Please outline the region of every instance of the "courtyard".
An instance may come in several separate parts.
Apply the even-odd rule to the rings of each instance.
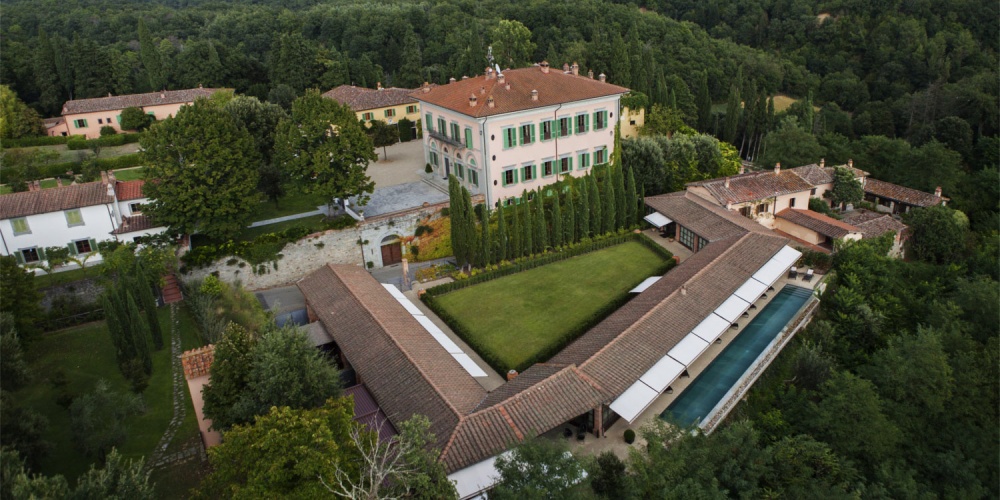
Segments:
[[[637,242],[628,242],[458,290],[437,297],[436,301],[451,317],[451,327],[471,345],[501,374],[513,369],[522,371],[536,362],[544,360],[611,311],[607,307],[612,304],[620,305],[630,289],[648,277],[661,274],[665,261],[661,256]]]

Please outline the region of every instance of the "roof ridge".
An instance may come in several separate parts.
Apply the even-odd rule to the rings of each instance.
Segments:
[[[396,338],[391,335],[386,334],[387,329],[385,324],[381,320],[379,316],[374,314],[370,309],[366,307],[351,287],[345,287],[348,291],[352,298],[360,307],[368,315],[380,326],[383,333],[399,350],[424,379],[437,393],[454,414],[459,417],[460,423],[463,413],[458,410],[449,398],[444,395],[444,392],[423,368],[399,342]],[[336,269],[332,263],[326,264],[337,277],[344,281],[344,276]],[[397,304],[401,309],[401,305]]]

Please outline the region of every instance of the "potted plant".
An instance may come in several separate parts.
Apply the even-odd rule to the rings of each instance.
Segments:
[[[630,429],[626,429],[624,432],[624,439],[627,444],[631,444],[634,442],[635,438],[635,434],[634,430]]]

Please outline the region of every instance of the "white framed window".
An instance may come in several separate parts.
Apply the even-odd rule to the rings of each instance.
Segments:
[[[469,170],[468,168],[468,173],[469,181],[472,185],[479,186],[479,175],[477,171],[471,168]]]
[[[30,263],[37,262],[41,260],[39,256],[39,251],[37,247],[33,247],[31,248],[21,249],[18,254],[22,263]]]
[[[129,204],[130,212],[133,214],[140,214],[142,213],[144,204],[143,204],[139,202],[134,202]]]
[[[537,169],[536,165],[530,164],[522,166],[522,173],[521,177],[523,181],[529,181],[534,180],[537,174]]]
[[[93,252],[95,250],[94,245],[92,241],[88,239],[81,239],[73,242],[77,254],[84,254]]]
[[[386,118],[390,118],[395,117],[395,109],[393,108],[389,108],[384,111],[384,114]]]
[[[555,174],[555,160],[551,159],[545,159],[542,164],[543,168],[543,177],[549,177]]]
[[[503,149],[509,149],[515,147],[517,144],[517,129],[514,127],[507,127],[502,129]]]

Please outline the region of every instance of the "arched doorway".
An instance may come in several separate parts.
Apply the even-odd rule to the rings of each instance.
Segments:
[[[401,238],[397,235],[390,235],[382,239],[380,246],[383,266],[387,266],[401,262],[402,258]]]

